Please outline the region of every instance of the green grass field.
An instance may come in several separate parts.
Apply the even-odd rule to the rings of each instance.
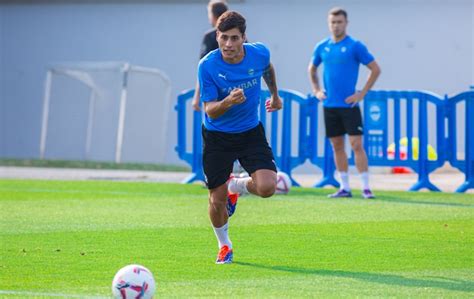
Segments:
[[[0,188],[0,297],[22,298],[35,293],[111,296],[111,281],[116,271],[127,264],[140,263],[152,270],[157,282],[157,297],[272,297],[276,298],[319,297],[474,297],[474,195],[437,193],[377,192],[378,199],[368,201],[358,198],[342,200],[326,199],[327,190],[293,188],[290,195],[268,198],[246,197],[240,198],[237,210],[230,223],[230,235],[234,245],[234,265],[214,265],[217,244],[207,216],[207,190],[197,185],[110,182],[100,181],[78,182],[1,180]]]

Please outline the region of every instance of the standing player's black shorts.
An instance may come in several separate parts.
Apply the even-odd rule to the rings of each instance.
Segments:
[[[213,189],[223,184],[228,180],[233,168],[234,161],[238,159],[243,168],[250,174],[260,169],[268,169],[276,172],[276,168],[272,151],[265,136],[264,126],[260,123],[256,127],[247,131],[240,133],[228,133],[208,130],[202,125],[203,145],[203,166],[208,188]]]
[[[324,108],[324,118],[326,131],[326,135],[328,138],[341,136],[346,134],[354,136],[355,135],[363,135],[363,126],[360,108],[357,106],[352,108]]]

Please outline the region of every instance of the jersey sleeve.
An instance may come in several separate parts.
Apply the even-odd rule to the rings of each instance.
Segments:
[[[209,73],[206,68],[206,64],[201,61],[198,68],[198,76],[200,87],[200,97],[201,101],[205,102],[217,100],[218,96],[218,92],[217,87]]]
[[[355,45],[355,55],[357,60],[361,63],[365,65],[366,65],[374,61],[374,57],[373,56],[368,50],[366,46],[362,43],[358,41],[357,41]]]
[[[313,53],[311,61],[313,65],[317,67],[321,64],[322,60],[321,58],[320,51],[321,44],[317,44],[319,45],[316,45],[313,51]]]
[[[260,55],[261,60],[263,67],[263,69],[266,69],[270,64],[270,53],[269,49],[262,43],[259,42],[255,43],[253,45]]]

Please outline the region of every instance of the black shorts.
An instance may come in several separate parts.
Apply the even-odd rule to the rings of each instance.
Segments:
[[[203,144],[203,166],[208,188],[213,189],[219,187],[227,181],[232,171],[234,161],[238,160],[243,168],[250,174],[260,169],[268,169],[276,172],[276,168],[272,151],[265,136],[264,126],[260,123],[256,127],[247,131],[240,133],[230,133],[211,131],[202,126]]]
[[[324,108],[324,119],[325,123],[326,135],[328,138],[341,136],[346,134],[351,135],[363,135],[363,126],[360,108],[357,106],[352,108]]]

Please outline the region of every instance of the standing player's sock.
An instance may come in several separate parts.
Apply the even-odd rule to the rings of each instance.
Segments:
[[[225,225],[219,228],[213,227],[215,234],[218,240],[218,243],[219,249],[223,247],[221,246],[227,245],[231,250],[232,248],[232,243],[228,235],[228,228],[229,224],[228,221]]]
[[[364,172],[360,174],[362,183],[362,190],[370,190],[369,183],[369,174],[368,172]]]
[[[341,189],[345,190],[346,191],[351,191],[349,184],[349,176],[348,172],[339,172],[339,174],[341,182]]]
[[[228,187],[228,191],[232,194],[248,194],[247,184],[250,179],[251,181],[251,177],[246,177],[248,178],[232,178],[229,182]]]

